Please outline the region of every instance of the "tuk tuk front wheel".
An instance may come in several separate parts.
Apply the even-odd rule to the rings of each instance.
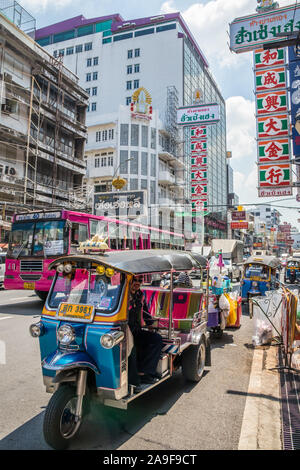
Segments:
[[[202,337],[198,345],[192,345],[185,350],[183,354],[182,361],[182,373],[186,380],[194,382],[199,382],[203,374],[205,365],[206,350],[206,346],[203,338]]]
[[[48,445],[57,450],[62,450],[67,448],[71,440],[77,432],[81,424],[82,420],[75,421],[75,417],[76,405],[77,401],[76,388],[69,385],[61,385],[51,398],[46,409],[43,426],[44,438]]]

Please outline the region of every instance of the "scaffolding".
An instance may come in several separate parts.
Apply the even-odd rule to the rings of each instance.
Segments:
[[[20,29],[27,34],[33,38],[34,38],[35,34],[36,26],[36,22],[35,18],[26,11],[19,3],[14,0],[0,0],[0,12]]]

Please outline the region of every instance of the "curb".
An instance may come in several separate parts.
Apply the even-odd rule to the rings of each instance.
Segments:
[[[280,374],[278,370],[278,345],[256,347],[254,351],[249,383],[239,443],[238,450],[282,450],[281,409]]]

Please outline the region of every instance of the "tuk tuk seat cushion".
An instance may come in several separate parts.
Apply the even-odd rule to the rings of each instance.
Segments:
[[[175,329],[183,330],[190,329],[194,316],[194,314],[200,311],[202,307],[203,298],[203,294],[199,292],[193,292],[190,290],[177,288],[173,293],[173,323]],[[149,312],[152,316],[158,318],[166,320],[168,319],[168,313],[170,297],[170,292],[160,288],[146,287],[141,290],[143,290],[146,300]],[[168,322],[162,321],[160,326],[166,327]]]

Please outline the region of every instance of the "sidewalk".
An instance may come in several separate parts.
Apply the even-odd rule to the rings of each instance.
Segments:
[[[274,341],[272,345],[257,347],[254,350],[252,366],[239,444],[238,450],[293,450],[300,449],[300,374],[291,372],[286,369],[282,370],[278,368],[282,363],[280,346]]]

